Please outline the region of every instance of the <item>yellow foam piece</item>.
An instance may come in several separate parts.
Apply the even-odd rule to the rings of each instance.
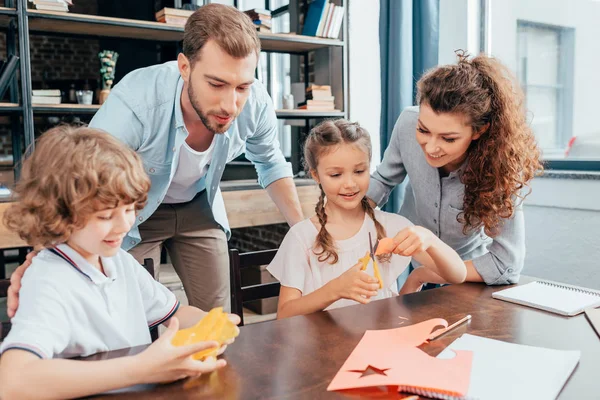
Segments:
[[[228,341],[238,336],[239,331],[235,324],[229,320],[227,313],[223,312],[223,307],[216,307],[211,310],[195,325],[189,328],[183,329],[177,332],[172,340],[173,346],[183,346],[203,341],[216,341],[221,346]],[[204,350],[196,353],[192,357],[197,360],[203,360],[210,356],[217,356],[218,348]]]

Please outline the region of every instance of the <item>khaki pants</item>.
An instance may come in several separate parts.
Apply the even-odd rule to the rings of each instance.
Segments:
[[[128,252],[141,264],[145,258],[152,258],[156,267],[160,265],[160,246],[164,244],[176,271],[182,282],[189,304],[206,311],[218,306],[224,307],[226,311],[230,310],[229,266],[227,241],[225,233],[214,220],[212,212],[207,200],[206,190],[187,203],[175,204],[163,204],[144,222],[139,227],[142,241]]]

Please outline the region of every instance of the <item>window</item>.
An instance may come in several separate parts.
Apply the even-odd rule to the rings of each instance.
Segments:
[[[600,0],[575,0],[569,1],[551,0],[484,0],[481,15],[482,27],[486,40],[481,47],[506,64],[517,76],[525,92],[530,121],[549,168],[600,170],[600,125],[597,121],[600,104],[597,95],[600,91],[600,84],[598,43],[600,39]]]
[[[275,109],[283,109],[283,97],[291,92],[290,66],[291,58],[290,54],[270,53],[262,52],[259,62],[258,69],[258,78],[266,87],[273,101]],[[271,0],[269,4],[271,11],[284,10],[272,15],[272,33],[290,33],[290,17],[289,12],[285,9],[289,4],[289,0]],[[282,151],[285,157],[291,157],[291,127],[287,125],[285,120],[279,119],[278,124],[279,140]],[[254,8],[265,8],[266,4],[264,0],[238,0],[240,10],[246,10]]]
[[[573,92],[573,65],[574,29],[540,24],[527,21],[517,21],[517,75],[526,96],[526,105],[530,115],[531,125],[536,135],[539,144],[547,158],[554,157],[563,157],[572,136]]]

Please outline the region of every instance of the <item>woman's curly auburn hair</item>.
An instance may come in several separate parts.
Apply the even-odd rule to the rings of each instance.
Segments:
[[[91,215],[98,210],[125,204],[135,203],[136,210],[143,209],[151,183],[145,173],[139,156],[115,138],[100,130],[84,127],[73,127],[62,125],[49,130],[38,139],[35,150],[23,163],[21,176],[14,191],[18,201],[4,213],[4,223],[30,245],[47,247],[66,242],[73,232],[84,227]]]
[[[457,51],[458,64],[438,67],[426,73],[417,84],[419,105],[426,104],[436,113],[446,113],[459,114],[467,117],[474,132],[486,131],[479,139],[472,141],[468,151],[465,167],[460,179],[465,186],[464,209],[458,218],[463,225],[463,233],[483,227],[485,234],[492,237],[498,234],[503,219],[512,217],[518,199],[523,200],[530,192],[523,194],[522,190],[536,174],[542,171],[541,155],[532,130],[527,124],[523,93],[515,79],[508,69],[497,60],[482,54],[471,59],[462,51]]]
[[[368,155],[369,162],[372,154],[372,147],[369,133],[357,123],[350,122],[344,119],[327,120],[314,127],[309,134],[304,145],[304,161],[305,171],[309,174],[316,173],[319,158],[331,151],[341,144],[355,144],[361,147]],[[337,263],[339,259],[333,239],[326,228],[327,216],[325,209],[325,194],[320,184],[319,186],[321,193],[315,211],[321,227],[315,241],[314,252],[320,262],[328,261],[331,265]],[[374,211],[365,195],[361,202],[362,208],[374,222],[379,240],[386,236],[386,230],[375,217]],[[377,256],[378,261],[384,262],[389,261],[391,254]]]

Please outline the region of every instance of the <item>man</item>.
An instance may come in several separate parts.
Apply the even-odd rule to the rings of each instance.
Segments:
[[[209,4],[198,9],[188,20],[185,27],[182,52],[177,61],[135,70],[123,78],[91,121],[90,126],[102,129],[119,138],[140,155],[152,183],[147,205],[137,216],[136,226],[123,238],[122,247],[127,250],[140,262],[151,257],[159,266],[161,244],[165,245],[175,269],[182,281],[189,303],[204,310],[217,306],[229,307],[229,279],[227,239],[231,236],[219,183],[226,163],[243,153],[256,167],[260,183],[267,191],[291,226],[303,218],[290,167],[280,150],[277,134],[277,122],[272,102],[266,90],[254,77],[260,51],[260,43],[254,26],[247,16],[234,8],[218,4]],[[13,274],[9,297],[9,315],[13,315],[18,305],[17,293],[26,263]]]

